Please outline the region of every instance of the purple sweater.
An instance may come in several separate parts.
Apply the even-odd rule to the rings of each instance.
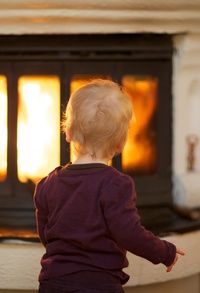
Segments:
[[[172,244],[155,236],[141,225],[136,206],[136,194],[132,178],[118,171],[112,167],[99,163],[77,165],[69,164],[64,167],[58,167],[46,177],[40,181],[36,188],[34,199],[36,210],[36,217],[39,236],[47,251],[42,258],[41,262],[42,268],[39,278],[40,281],[70,274],[82,271],[89,271],[104,272],[120,278],[122,284],[126,283],[129,277],[121,270],[129,265],[126,256],[127,250],[134,254],[144,258],[155,264],[162,263],[167,266],[172,265],[176,252],[176,247]]]

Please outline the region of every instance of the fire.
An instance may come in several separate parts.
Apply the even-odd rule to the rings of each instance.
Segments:
[[[7,171],[7,81],[5,76],[0,76],[0,181],[4,181],[6,177]]]
[[[60,164],[60,82],[58,77],[54,76],[24,76],[19,79],[18,87],[19,96],[17,132],[18,177],[21,182],[26,182],[29,180],[36,181],[45,175],[56,166]],[[158,84],[157,79],[149,77],[147,78],[139,78],[135,76],[127,75],[122,78],[122,84],[130,95],[133,103],[136,121],[131,123],[128,138],[122,156],[122,167],[124,171],[133,173],[143,175],[155,172],[157,163],[156,159],[157,155],[156,151],[156,132],[153,118],[155,115],[157,104],[157,90]],[[7,174],[7,82],[6,77],[1,75],[0,78],[0,174],[0,181],[4,181]],[[91,80],[103,76],[75,76],[71,82],[71,93]],[[71,161],[75,160],[75,154],[71,144]]]
[[[19,79],[18,87],[19,95],[18,115],[17,136],[18,170],[18,177],[21,182],[27,182],[29,179],[35,182],[42,177],[48,174],[55,167],[60,164],[60,82],[58,77],[54,76],[24,76]]]
[[[127,142],[123,151],[122,156],[122,168],[125,172],[134,174],[143,175],[151,173],[155,171],[156,167],[156,135],[153,123],[153,118],[155,114],[157,103],[157,79],[149,77],[147,78],[143,78],[127,75],[122,78],[122,84],[126,89],[131,98],[133,103],[134,111],[136,117],[136,121],[133,120],[130,126],[128,135]],[[89,82],[90,80],[99,77],[93,76],[76,76],[71,83],[71,93]],[[71,161],[75,160],[75,153],[73,150],[74,146],[71,143]],[[109,161],[109,165],[113,164]]]
[[[156,134],[155,127],[153,123],[153,119],[155,114],[157,103],[157,79],[149,77],[145,79],[127,75],[123,78],[122,83],[126,89],[132,99],[134,111],[136,118],[136,120],[131,123],[128,136],[127,142],[125,146],[124,150],[122,154],[122,166],[124,171],[130,172],[138,175],[142,175],[149,174],[156,171]]]

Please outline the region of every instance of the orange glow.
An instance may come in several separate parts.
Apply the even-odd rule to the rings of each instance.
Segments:
[[[91,76],[86,76],[88,75],[81,76],[77,75],[76,77],[75,75],[71,81],[70,86],[70,92],[71,94],[75,91],[79,89],[81,87],[92,81],[94,79],[99,77]]]
[[[19,95],[18,116],[17,135],[18,139],[17,141],[18,163],[18,177],[21,182],[26,182],[31,179],[34,182],[46,175],[55,167],[60,164],[60,82],[58,77],[54,76],[24,76],[19,79],[18,88]]]
[[[126,89],[132,99],[135,116],[136,120],[131,123],[128,136],[127,142],[123,151],[122,156],[122,166],[124,171],[127,172],[139,175],[146,175],[155,172],[157,163],[156,144],[156,132],[155,127],[153,124],[153,119],[156,111],[157,103],[157,79],[149,77],[145,78],[140,78],[132,75],[128,75],[123,77],[122,84]]]
[[[0,182],[4,181],[6,177],[7,173],[7,81],[5,76],[0,76]]]

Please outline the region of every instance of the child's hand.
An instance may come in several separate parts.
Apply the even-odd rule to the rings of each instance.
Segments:
[[[177,261],[180,255],[182,256],[185,255],[185,251],[184,253],[181,249],[177,248],[176,251],[176,255],[174,261],[171,265],[167,267],[166,272],[170,272]]]

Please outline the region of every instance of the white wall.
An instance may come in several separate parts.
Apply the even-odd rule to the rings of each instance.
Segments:
[[[174,57],[173,84],[173,121],[174,125],[173,144],[173,161],[174,183],[174,200],[178,205],[190,207],[200,207],[200,158],[200,34],[182,34],[174,37],[174,45],[176,49]],[[194,134],[198,136],[199,141],[196,150],[195,169],[192,173],[187,171],[187,157],[188,153],[187,138],[189,134]],[[194,103],[196,108],[194,112]],[[199,13],[199,19],[200,17],[200,11]]]

